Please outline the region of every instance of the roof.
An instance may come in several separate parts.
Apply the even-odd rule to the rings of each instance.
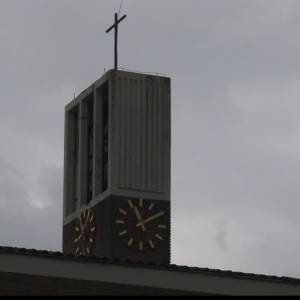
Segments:
[[[77,257],[70,255],[65,255],[60,252],[43,251],[34,249],[17,248],[7,247],[0,247],[0,254],[6,254],[19,255],[44,258],[56,259],[68,261],[102,264],[108,264],[138,268],[143,268],[160,270],[182,272],[186,273],[208,275],[221,277],[253,280],[287,284],[292,285],[296,285],[300,286],[300,279],[293,278],[289,277],[283,277],[263,275],[248,273],[237,272],[214,269],[194,267],[182,266],[177,265],[173,264],[168,265],[146,264],[141,262],[139,263],[135,263],[125,260],[93,257],[88,258],[84,257]]]

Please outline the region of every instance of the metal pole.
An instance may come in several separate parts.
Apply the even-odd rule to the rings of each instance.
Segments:
[[[117,72],[118,66],[118,15],[119,14],[115,13],[115,67],[114,67]]]

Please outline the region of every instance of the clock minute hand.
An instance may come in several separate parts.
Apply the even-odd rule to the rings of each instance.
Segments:
[[[143,224],[141,223],[140,223],[135,226],[140,227],[144,224],[146,224],[151,222],[159,218],[165,214],[166,213],[163,212],[159,213],[147,219],[143,222]]]

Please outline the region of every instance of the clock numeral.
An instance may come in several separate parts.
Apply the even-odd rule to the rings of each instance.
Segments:
[[[124,232],[120,232],[119,235],[122,236],[126,235],[127,233],[127,231],[122,231]]]
[[[150,246],[153,250],[155,247],[154,243],[150,240],[149,241]]]
[[[90,238],[89,241],[90,243],[94,243],[94,239]]]
[[[116,223],[119,224],[125,224],[125,221],[119,220],[117,220]]]
[[[80,231],[79,227],[77,227],[75,228],[76,232],[79,232]]]
[[[143,242],[140,242],[139,247],[140,251],[143,251],[144,249],[144,247]]]
[[[135,239],[131,238],[128,243],[128,245],[130,248],[133,244],[134,240]]]
[[[125,210],[121,209],[119,209],[120,213],[126,216],[127,214],[127,212]]]
[[[165,229],[168,228],[164,225],[158,225],[158,228],[161,229]]]
[[[93,214],[90,219],[90,223],[92,223],[94,219],[94,218]]]
[[[148,209],[150,210],[148,211],[152,211],[153,207],[154,207],[154,203],[151,203],[151,204]]]
[[[131,209],[132,208],[133,209],[134,208],[133,204],[131,200],[128,200],[128,203]]]
[[[158,234],[157,233],[155,237],[161,241],[163,241],[163,238]]]
[[[93,228],[92,227],[90,231],[93,232],[97,229],[94,227]]]

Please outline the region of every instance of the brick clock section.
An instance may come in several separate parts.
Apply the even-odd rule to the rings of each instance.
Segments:
[[[64,241],[63,250],[65,254],[78,255],[78,236],[81,239],[87,239],[88,253],[83,254],[98,257],[105,257],[111,259],[125,259],[133,262],[137,262],[161,264],[170,264],[170,202],[147,199],[142,199],[111,196],[90,209],[90,216],[92,227],[89,228],[90,236],[80,237],[79,231],[80,229],[80,223],[78,218],[64,227]],[[81,222],[85,223],[83,215]],[[89,245],[89,239],[94,243]]]

